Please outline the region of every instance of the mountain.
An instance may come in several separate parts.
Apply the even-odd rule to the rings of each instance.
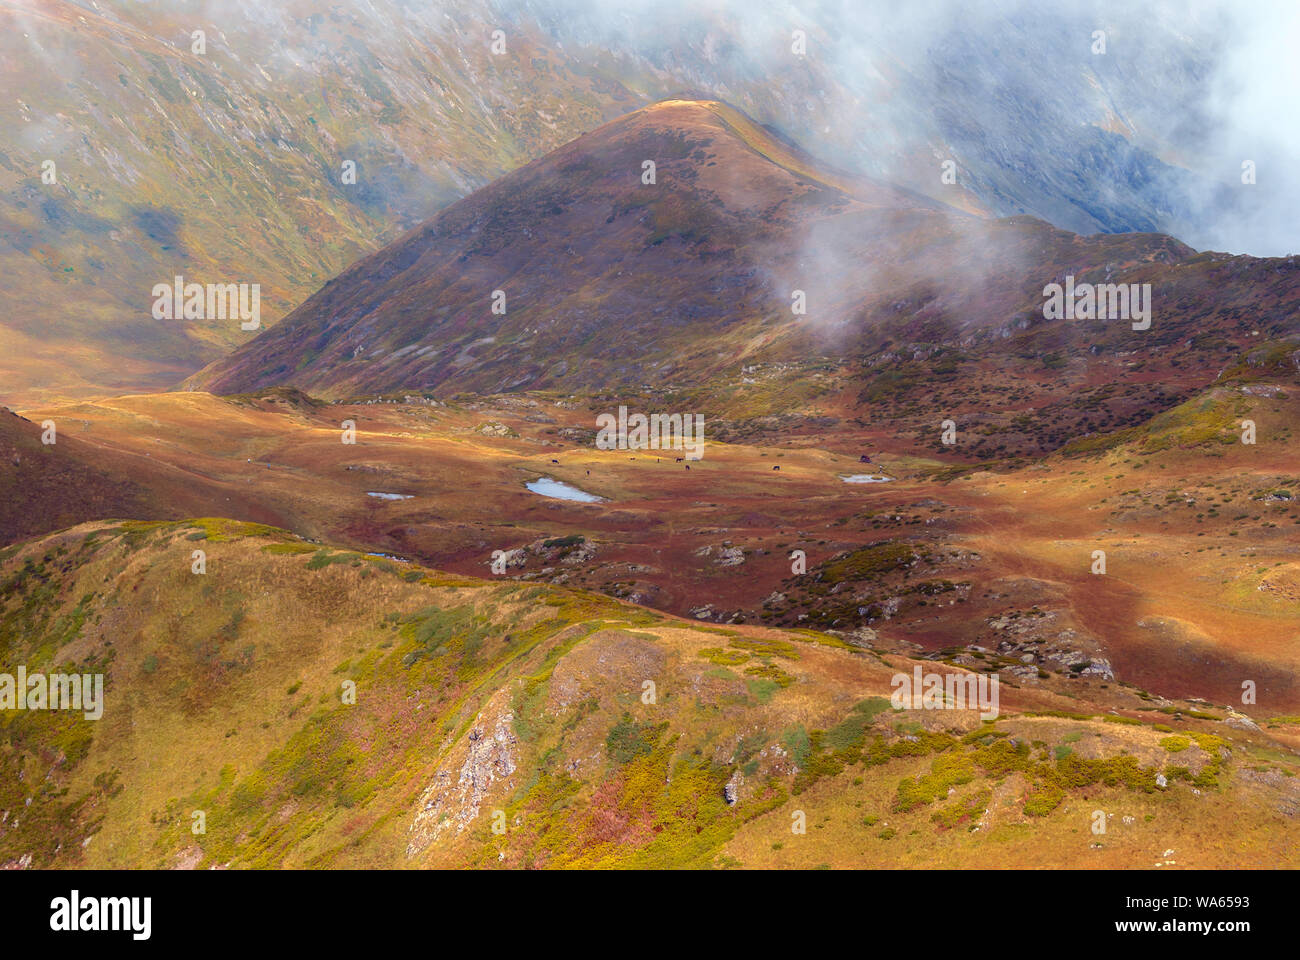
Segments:
[[[726,99],[828,163],[988,215],[1030,215],[1078,232],[1156,230],[1238,251],[1278,245],[1266,228],[1291,223],[1287,178],[1266,176],[1242,190],[1236,143],[1262,144],[1202,109],[1225,84],[1227,26],[1262,29],[1263,17],[1234,22],[1229,10],[1133,12],[1117,1],[1064,15],[1005,0],[951,18],[928,12],[899,18],[890,4],[806,3],[798,18],[809,45],[804,56],[790,50],[791,23],[738,2],[678,7],[668,22],[653,12],[621,18],[569,0],[458,3],[454,11],[387,0],[320,7],[302,0],[269,6],[237,0],[157,6],[120,1],[31,3],[0,3],[0,74],[10,95],[0,107],[0,295],[9,308],[0,320],[0,400],[13,404],[168,388],[254,336],[226,319],[152,317],[152,288],[179,276],[198,283],[258,283],[263,327],[271,327],[331,277],[452,202],[635,107],[686,91],[701,99]],[[1100,24],[1112,37],[1104,56],[1090,52],[1090,37]],[[1272,115],[1257,97],[1228,119]],[[954,163],[955,182],[939,179],[943,163]],[[347,161],[356,163],[356,183],[342,179]],[[506,36],[504,52],[491,51],[497,30]]]
[[[920,662],[810,631],[700,625],[588,593],[541,585],[482,581],[309,542],[272,527],[209,518],[169,523],[88,524],[0,550],[0,652],[30,673],[76,672],[104,677],[95,720],[68,710],[0,710],[0,866],[45,868],[524,867],[958,866],[976,854],[985,865],[1139,867],[1174,859],[1181,866],[1269,866],[1295,857],[1296,776],[1293,717],[1257,727],[1217,708],[1167,701],[1154,704],[1122,685],[1088,688],[1087,699],[1003,684],[996,721],[983,723],[978,710],[893,709],[893,676],[921,670],[968,678],[995,669]],[[1109,815],[1104,845],[1081,826],[1100,807]],[[205,551],[206,573],[191,572],[195,550]]]
[[[0,4],[0,76],[11,95],[0,109],[0,294],[11,308],[0,323],[0,377],[5,401],[165,389],[252,336],[236,323],[213,318],[153,318],[153,287],[179,276],[196,283],[259,283],[262,325],[270,326],[329,277],[450,201],[637,104],[627,90],[583,73],[523,33],[514,36],[508,61],[490,55],[485,10],[467,10],[463,20],[397,3],[325,9],[306,3],[141,5],[113,0],[91,4],[61,0],[50,4]],[[355,182],[344,182],[344,162],[355,164]],[[204,30],[203,52],[195,53],[196,29]]]
[[[1078,236],[1031,218],[985,219],[892,186],[827,170],[778,135],[717,101],[669,100],[613,121],[461,200],[328,283],[280,324],[193,377],[190,386],[229,394],[288,384],[332,398],[410,390],[498,392],[522,389],[628,394],[649,389],[685,389],[711,409],[726,409],[756,369],[817,364],[833,372],[838,388],[893,419],[939,385],[955,404],[985,409],[989,384],[1016,384],[1025,408],[1073,407],[1122,381],[1132,388],[1120,417],[1147,417],[1204,387],[1247,347],[1296,335],[1300,262],[1198,253],[1175,239],[1154,233]],[[1129,320],[1044,319],[1045,287],[1066,283],[1135,285],[1150,292],[1150,326],[1137,331]],[[655,183],[641,182],[645,162],[655,163]],[[798,290],[806,300],[806,315],[793,310]]]
[[[781,294],[781,279],[829,282],[826,264],[800,268],[812,224],[862,223],[880,251],[896,245],[900,234],[942,221],[939,204],[886,185],[846,180],[820,171],[803,153],[719,102],[673,101],[638,110],[592,132],[453,205],[391,245],[347,269],[282,323],[194,378],[218,392],[240,392],[288,382],[322,396],[438,386],[494,392],[523,386],[594,387],[623,381],[640,384],[651,369],[659,377],[732,365],[791,329],[789,290]],[[642,183],[645,163],[655,163],[654,183]],[[494,312],[496,290],[504,294],[503,314]],[[737,349],[723,358],[720,336]]]
[[[0,1],[0,394],[0,514],[0,868],[395,868],[1268,867],[1300,857],[1300,445],[1300,269],[1294,250],[1292,87],[1275,79],[1294,15],[1281,0],[1240,12],[1221,0],[1186,8],[996,0],[975,4],[802,0],[796,7],[735,0],[469,0],[451,5],[389,0]],[[622,410],[700,418],[688,449],[605,449],[595,428]],[[205,309],[157,310],[156,286],[252,283],[261,293],[257,330]],[[928,698],[891,697],[914,682]]]

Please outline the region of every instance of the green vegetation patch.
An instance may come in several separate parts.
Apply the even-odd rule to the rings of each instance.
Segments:
[[[606,739],[606,748],[611,760],[618,764],[627,764],[639,757],[649,755],[654,749],[667,727],[666,723],[639,723],[626,711],[621,718],[611,729]]]
[[[822,566],[823,578],[827,582],[860,581],[877,579],[887,573],[904,569],[912,565],[919,558],[908,543],[891,540],[871,545],[852,552],[845,556],[829,561]]]
[[[697,650],[697,655],[715,664],[726,666],[732,666],[747,662],[751,658],[748,653],[735,650],[726,650],[716,647]]]

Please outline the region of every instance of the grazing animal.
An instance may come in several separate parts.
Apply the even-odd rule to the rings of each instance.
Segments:
[[[775,465],[771,468],[775,471],[779,471],[780,469],[779,465]]]
[[[675,458],[675,462],[683,462],[685,458],[681,457]]]
[[[558,460],[554,459],[553,459],[550,461],[554,464],[558,464]]]

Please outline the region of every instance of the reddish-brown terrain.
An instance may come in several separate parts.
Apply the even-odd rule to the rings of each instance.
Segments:
[[[1077,236],[1029,217],[985,220],[894,188],[829,172],[739,112],[715,101],[666,101],[615,120],[455,203],[401,239],[351,266],[275,327],[191,379],[192,386],[228,394],[287,384],[333,399],[437,388],[440,394],[545,389],[598,394],[743,418],[775,413],[824,390],[822,373],[860,389],[852,409],[921,431],[956,413],[972,413],[1000,436],[966,447],[981,457],[1044,453],[1082,434],[1141,421],[1207,385],[1246,348],[1296,334],[1293,315],[1300,298],[1300,262],[1197,253],[1173,238],[1152,234]],[[1150,284],[1151,327],[1137,331],[1124,319],[1044,320],[1044,287],[1069,275],[1080,283]],[[655,183],[641,182],[645,162],[655,163]],[[806,313],[794,312],[795,291],[802,291]]]
[[[284,321],[171,392],[44,403],[0,421],[8,497],[0,508],[0,642],[13,656],[95,664],[130,706],[90,732],[18,718],[0,758],[1,807],[18,808],[38,782],[37,816],[0,829],[0,851],[12,865],[690,865],[951,865],[987,836],[994,864],[1118,866],[1166,864],[1218,865],[1295,857],[1300,732],[1300,353],[1297,262],[1198,253],[1161,234],[1079,237],[1030,218],[983,220],[894,188],[822,171],[782,139],[718,102],[669,101],[619,119],[477,192],[332,280]],[[1152,284],[1152,325],[1043,319],[1042,288],[1065,277]],[[924,667],[997,679],[1007,689],[1001,717],[889,705],[891,678]],[[704,417],[703,450],[598,448],[598,419],[621,408]],[[840,829],[785,852],[792,809]],[[1100,802],[1121,813],[1114,842],[1094,843],[1086,819]],[[136,754],[136,737],[188,747],[150,769]],[[531,491],[537,480],[559,481],[599,499],[581,503]],[[190,808],[212,809],[212,834],[199,841],[182,828]],[[82,811],[110,809],[102,840],[83,852],[100,824]],[[791,313],[793,290],[807,293],[808,314]],[[58,443],[39,443],[44,420],[57,425]],[[364,691],[355,705],[338,699],[347,682]]]

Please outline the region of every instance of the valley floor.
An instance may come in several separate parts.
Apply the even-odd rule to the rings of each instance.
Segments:
[[[1243,866],[1290,865],[1297,857],[1300,593],[1294,399],[1218,391],[1195,410],[1224,422],[1248,413],[1265,426],[1256,447],[1233,444],[1184,410],[1090,453],[1015,464],[953,464],[833,418],[793,435],[709,444],[698,462],[673,451],[593,449],[593,410],[566,398],[500,397],[438,402],[322,404],[287,391],[236,399],[193,393],[130,396],[22,412],[34,425],[51,418],[100,467],[131,478],[163,509],[233,519],[92,522],[0,550],[0,636],[9,662],[107,673],[104,720],[6,711],[0,861],[29,866]],[[972,710],[894,708],[891,679],[915,669],[1000,678],[1001,715],[989,724]],[[590,503],[540,496],[525,485],[545,477],[600,497]],[[886,481],[845,483],[863,472]]]

